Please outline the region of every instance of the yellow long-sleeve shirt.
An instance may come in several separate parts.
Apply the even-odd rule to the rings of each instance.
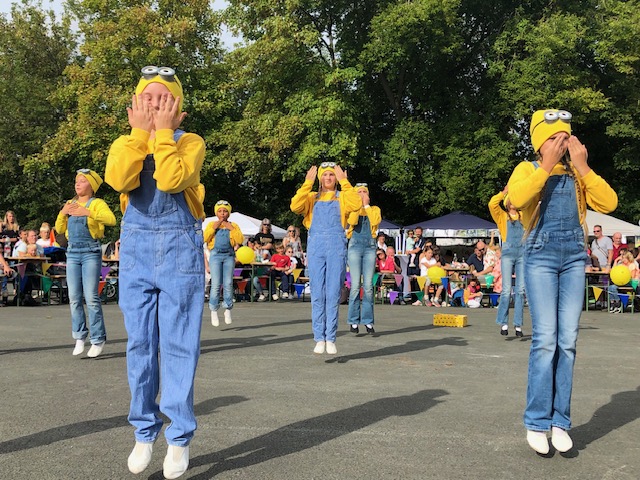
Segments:
[[[541,195],[542,190],[550,175],[558,175],[565,174],[564,166],[559,162],[549,175],[543,168],[536,168],[530,161],[522,161],[514,170],[508,182],[509,199],[514,206],[521,211],[523,227],[527,229]],[[587,204],[596,211],[602,213],[609,213],[617,208],[618,198],[616,193],[604,179],[591,170],[582,178],[574,169],[575,174],[579,184],[577,199],[578,210],[581,224],[585,222]]]
[[[314,181],[310,180],[305,180],[292,199],[290,206],[291,210],[295,213],[304,215],[303,224],[308,230],[311,226],[314,206],[316,201],[330,201],[335,197],[335,192],[324,192],[320,195],[316,192],[311,191]],[[359,211],[362,206],[362,202],[361,198],[346,178],[340,181],[341,190],[338,199],[340,205],[341,219],[342,226],[346,228],[348,215],[352,212]]]
[[[89,205],[88,209],[90,213],[87,219],[87,223],[90,234],[95,239],[100,239],[104,237],[104,232],[105,226],[116,226],[116,220],[115,216],[107,204],[103,199],[94,198]],[[68,215],[59,211],[55,224],[55,229],[58,233],[65,234],[68,239]],[[81,206],[86,207],[86,202],[76,202]],[[66,203],[73,203],[73,199]]]
[[[189,209],[196,219],[204,219],[204,187],[200,182],[200,171],[203,164],[205,152],[205,143],[201,137],[192,133],[184,133],[176,143],[174,139],[174,131],[170,129],[157,130],[155,138],[150,139],[150,132],[133,127],[130,134],[119,137],[111,146],[106,164],[105,181],[121,194],[120,198],[121,210],[125,212],[128,201],[128,193],[140,186],[140,176],[144,160],[149,153],[154,154],[155,172],[153,176],[157,183],[157,188],[161,191],[171,194],[183,192]]]
[[[346,236],[347,238],[351,238],[353,231],[361,216],[368,216],[370,224],[372,238],[376,238],[378,227],[382,220],[381,211],[379,207],[375,206],[370,206],[367,208],[363,206],[359,211],[355,211],[350,213],[347,221],[349,225]]]
[[[507,220],[509,219],[509,215],[506,211],[502,209],[500,205],[504,199],[504,195],[501,191],[491,198],[488,204],[491,216],[495,223],[496,223],[500,233],[500,236],[503,242],[507,240]]]
[[[233,222],[228,222],[231,224],[230,233],[230,243],[232,247],[239,246],[243,245],[244,237],[238,225]],[[215,244],[215,240],[216,230],[214,230],[214,226],[217,222],[217,219],[207,224],[203,236],[204,240],[207,244],[209,249],[213,249]],[[226,228],[225,226],[220,228]]]

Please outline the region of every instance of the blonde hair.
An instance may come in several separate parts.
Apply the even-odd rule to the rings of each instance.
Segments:
[[[2,229],[5,230],[12,230],[16,232],[20,231],[19,230],[19,225],[17,221],[17,218],[14,212],[14,211],[9,210],[5,212],[4,218],[2,224]],[[7,218],[8,214],[12,214],[13,216],[13,223],[9,224]]]

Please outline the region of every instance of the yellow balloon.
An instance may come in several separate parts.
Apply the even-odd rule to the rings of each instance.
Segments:
[[[630,271],[628,267],[624,265],[617,265],[611,269],[610,273],[610,277],[613,283],[619,286],[623,286],[627,284],[631,279],[631,275]]]
[[[438,266],[433,266],[428,269],[427,274],[432,284],[441,284],[442,278],[447,276],[446,271],[442,268]]]
[[[237,261],[243,264],[248,264],[254,261],[255,257],[254,251],[250,247],[246,246],[241,246],[236,252],[236,257]]]

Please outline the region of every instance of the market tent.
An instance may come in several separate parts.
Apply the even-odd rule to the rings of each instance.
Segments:
[[[382,232],[389,236],[398,236],[400,232],[401,226],[384,219],[383,218],[378,227],[378,232]]]
[[[587,210],[586,222],[589,229],[589,234],[592,235],[593,225],[601,225],[602,227],[603,235],[611,237],[616,232],[620,232],[623,236],[640,237],[640,226],[632,224],[616,218],[612,216],[596,212],[591,210]]]
[[[403,230],[414,229],[421,226],[424,230],[423,236],[437,238],[447,238],[464,237],[468,238],[489,237],[492,230],[497,230],[497,225],[494,223],[462,211],[456,211],[444,216],[405,226]]]
[[[251,237],[255,235],[260,231],[260,227],[262,220],[235,211],[230,214],[229,221],[237,224],[240,228],[245,238]],[[271,232],[277,240],[286,237],[286,230],[277,226],[272,223],[272,227]],[[208,217],[203,221],[203,231],[209,222],[214,221],[217,217],[214,216]]]

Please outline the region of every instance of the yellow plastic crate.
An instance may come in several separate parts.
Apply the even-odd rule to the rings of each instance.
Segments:
[[[467,326],[467,315],[441,314],[434,314],[433,321],[433,326],[440,326],[457,327],[461,328]]]

